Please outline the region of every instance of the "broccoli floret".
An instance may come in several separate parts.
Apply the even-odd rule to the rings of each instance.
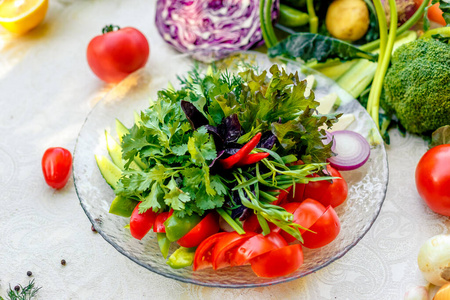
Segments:
[[[427,134],[444,125],[450,125],[450,45],[431,39],[420,39],[399,47],[395,52],[391,60],[392,64],[388,71],[384,80],[384,96],[381,100],[381,107],[389,114],[395,114],[402,125],[410,132],[420,134]]]

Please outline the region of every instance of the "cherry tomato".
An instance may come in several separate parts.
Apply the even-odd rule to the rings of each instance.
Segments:
[[[328,206],[326,210],[320,217],[309,229],[314,232],[306,231],[302,234],[304,241],[303,246],[313,249],[317,248],[322,247],[330,243],[336,238],[340,231],[340,222],[338,217],[335,211],[332,206]]]
[[[433,211],[441,215],[450,216],[450,171],[449,167],[450,163],[450,144],[437,146],[432,148],[425,153],[420,160],[416,168],[415,175],[415,180],[417,189],[420,196]]]
[[[217,213],[211,212],[204,217],[198,224],[185,235],[176,242],[183,247],[189,248],[198,246],[201,242],[210,236],[218,232],[220,228],[219,227],[219,219]]]
[[[213,250],[218,241],[224,236],[228,234],[228,232],[219,232],[209,237],[202,242],[197,248],[195,252],[193,264],[193,271],[204,269],[212,266],[212,258]]]
[[[308,183],[305,188],[303,198],[311,198],[316,200],[320,202],[325,206],[332,205],[330,206],[336,207],[343,203],[346,199],[348,194],[348,186],[346,182],[338,171],[331,166],[327,165],[327,169],[331,176],[336,177],[341,177],[338,179],[333,179],[332,183],[326,180],[317,181]]]
[[[250,238],[240,245],[236,249],[232,258],[231,265],[241,266],[247,263],[256,256],[261,255],[272,250],[280,248],[288,245],[286,241],[282,237],[279,233],[272,232],[265,236],[261,234],[256,235]]]
[[[143,67],[146,63],[150,54],[149,44],[145,36],[138,30],[131,27],[121,28],[112,26],[106,26],[103,30],[103,34],[95,37],[91,40],[87,48],[87,60],[90,67],[95,74],[101,79],[107,82],[111,82],[115,83],[120,81],[133,72]]]
[[[298,244],[294,244],[270,251],[256,257],[250,261],[252,269],[258,277],[275,277],[284,276],[289,274],[297,270],[303,263],[303,252],[301,246]]]
[[[139,214],[139,210],[140,202],[134,209],[130,218],[130,232],[133,237],[140,240],[150,231],[158,214],[152,211],[152,209],[148,209],[145,213]]]
[[[72,155],[67,149],[59,147],[53,147],[46,150],[42,158],[42,169],[45,180],[47,184],[53,188],[58,189],[63,188],[66,184],[71,174],[72,160]]]
[[[256,233],[248,233],[241,235],[235,232],[227,232],[227,235],[222,236],[219,240],[214,247],[212,255],[212,266],[214,270],[220,269],[231,265],[233,256],[237,246],[243,243],[250,238],[256,235]]]

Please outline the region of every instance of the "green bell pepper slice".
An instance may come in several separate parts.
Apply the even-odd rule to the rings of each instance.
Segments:
[[[174,242],[178,240],[185,235],[203,219],[199,215],[193,214],[190,216],[186,216],[182,218],[178,217],[174,214],[164,222],[167,237],[169,241]]]
[[[164,258],[167,258],[168,255],[171,242],[170,242],[165,233],[157,233],[157,239],[160,250]]]
[[[167,264],[171,267],[175,269],[183,268],[192,265],[194,259],[196,247],[190,248],[180,247],[170,256],[167,262]]]

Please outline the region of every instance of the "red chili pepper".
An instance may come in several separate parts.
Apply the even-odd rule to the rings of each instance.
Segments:
[[[221,160],[220,161],[220,162],[224,169],[230,169],[237,163],[242,159],[250,154],[250,153],[256,146],[259,142],[261,138],[261,133],[259,132],[235,154],[225,159]]]
[[[269,153],[265,152],[260,152],[262,153],[256,153],[250,154],[243,158],[237,163],[236,162],[235,166],[242,166],[247,165],[254,164],[269,156]]]

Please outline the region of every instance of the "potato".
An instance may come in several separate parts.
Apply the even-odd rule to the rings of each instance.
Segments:
[[[363,37],[367,31],[369,26],[369,12],[364,0],[334,0],[328,8],[326,16],[326,25],[327,29],[333,37],[347,41],[355,41]]]

